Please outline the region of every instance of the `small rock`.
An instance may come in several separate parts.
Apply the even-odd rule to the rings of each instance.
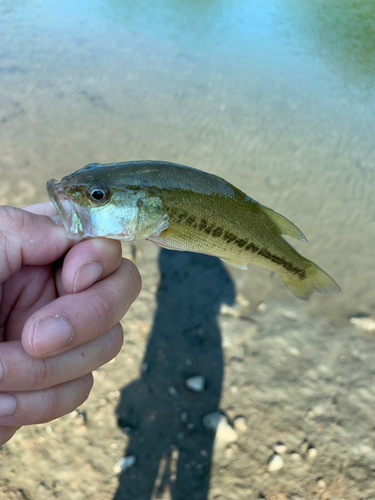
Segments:
[[[238,439],[238,435],[236,431],[230,425],[226,416],[219,412],[213,412],[208,414],[203,417],[202,422],[205,428],[209,431],[215,433],[215,444],[219,447],[224,447],[229,444],[234,442]]]
[[[284,460],[283,459],[279,454],[275,453],[271,458],[268,464],[268,470],[271,472],[275,472],[283,468],[284,464]]]
[[[240,311],[235,307],[229,306],[227,304],[223,303],[221,306],[220,311],[220,315],[229,316],[236,318],[239,318],[241,315]]]
[[[282,454],[283,454],[287,451],[287,447],[284,443],[280,442],[277,442],[272,445],[272,447],[274,452],[281,455]]]
[[[117,474],[124,471],[128,469],[134,465],[136,461],[136,457],[133,455],[128,455],[130,456],[123,457],[119,460],[116,463],[113,468],[113,471]]]
[[[198,375],[188,378],[185,382],[185,384],[188,389],[194,392],[198,392],[199,393],[204,391],[205,387],[205,378],[202,376]]]
[[[295,312],[287,309],[282,309],[279,311],[281,315],[287,319],[294,320],[298,319],[297,318],[297,316]]]
[[[246,432],[247,428],[247,424],[246,419],[245,417],[238,417],[234,419],[233,425],[235,429],[236,430],[240,432]]]
[[[174,397],[178,396],[178,392],[175,388],[171,386],[171,387],[168,388],[168,392],[170,396]]]
[[[292,452],[290,456],[291,456],[291,459],[297,462],[297,461],[301,461],[302,457],[301,456],[298,452]]]
[[[183,411],[183,413],[182,411],[180,417],[182,424],[186,425],[188,422],[188,420],[189,416],[187,411]]]
[[[205,415],[202,420],[203,426],[209,431],[214,433],[216,432],[220,422],[223,417],[226,419],[226,418],[221,412],[217,411],[218,412],[213,412]]]
[[[315,448],[312,447],[308,449],[307,454],[308,458],[312,460],[316,458],[318,452],[317,451]]]
[[[354,316],[350,318],[350,322],[360,329],[366,331],[370,333],[375,333],[375,317],[364,315],[357,315],[359,316]]]
[[[264,312],[266,310],[267,306],[265,302],[260,302],[257,307],[257,311],[262,312]]]
[[[306,440],[304,440],[300,447],[300,450],[303,455],[306,455],[310,446],[309,442]]]
[[[236,301],[241,307],[245,308],[249,306],[250,305],[250,301],[241,293],[240,292],[237,294]]]

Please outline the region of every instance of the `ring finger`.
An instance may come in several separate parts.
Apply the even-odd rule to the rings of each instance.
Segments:
[[[80,405],[87,399],[93,384],[93,378],[91,373],[78,379],[47,389],[40,391],[29,392],[3,393],[0,394],[0,409],[2,399],[3,401],[2,409],[6,408],[9,415],[0,416],[0,426],[20,426],[47,422],[60,417],[72,411]]]

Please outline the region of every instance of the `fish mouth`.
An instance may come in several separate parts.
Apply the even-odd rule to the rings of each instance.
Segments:
[[[64,180],[60,182],[52,179],[47,182],[47,191],[50,198],[57,210],[62,220],[65,229],[70,239],[79,240],[88,237],[93,237],[90,218],[88,211],[83,207],[77,206],[69,197],[64,190]]]

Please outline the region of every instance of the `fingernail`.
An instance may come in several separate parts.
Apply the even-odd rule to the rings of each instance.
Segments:
[[[87,288],[99,280],[102,275],[103,270],[101,265],[96,262],[91,262],[83,265],[78,269],[75,280],[73,290],[74,294],[77,290],[79,291],[83,290]]]
[[[0,417],[4,417],[11,416],[15,412],[16,406],[16,401],[14,397],[10,394],[0,394]]]
[[[57,316],[55,317],[39,320],[36,325],[34,334],[33,343],[34,350],[37,356],[44,356],[52,353],[58,349],[65,346],[71,342],[74,332],[70,324],[62,317]]]

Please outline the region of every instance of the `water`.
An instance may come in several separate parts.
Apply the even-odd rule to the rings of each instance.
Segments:
[[[35,1],[1,1],[0,6],[0,165],[1,171],[0,202],[20,205],[46,199],[44,184],[51,177],[58,178],[91,162],[111,162],[135,159],[159,159],[187,164],[222,176],[257,200],[293,220],[307,236],[309,243],[295,242],[295,247],[330,273],[342,287],[342,294],[332,297],[313,296],[308,306],[310,314],[325,316],[334,323],[345,324],[348,315],[360,311],[370,313],[375,309],[373,252],[375,240],[375,211],[373,199],[375,184],[374,118],[375,70],[375,20],[371,2],[348,0],[330,1],[276,0],[269,2],[216,0],[170,0],[133,2],[121,0]],[[252,267],[250,272],[234,271],[236,285],[254,303],[272,297],[295,301],[278,278],[262,268]]]

